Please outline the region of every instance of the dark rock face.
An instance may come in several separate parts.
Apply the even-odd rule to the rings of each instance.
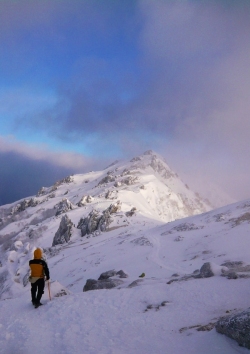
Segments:
[[[222,318],[216,323],[215,327],[217,332],[225,335],[235,340],[239,343],[239,345],[247,348],[250,349],[250,309],[247,310],[242,312],[238,314],[228,317]]]
[[[81,218],[77,226],[78,229],[81,229],[81,235],[82,237],[93,233],[96,231],[100,231],[102,232],[106,231],[112,220],[111,219],[111,214],[115,213],[119,211],[121,207],[119,200],[116,204],[112,204],[105,210],[104,210],[101,215],[97,210],[92,210],[87,217],[83,218]]]
[[[39,201],[34,198],[30,198],[32,199],[26,199],[14,206],[11,210],[11,214],[13,215],[13,214],[21,212],[25,210],[29,207],[34,207],[40,203]]]
[[[110,279],[96,280],[92,279],[88,279],[83,289],[84,293],[86,291],[92,290],[103,289],[110,289],[120,285],[124,282],[123,281],[119,279],[112,279],[108,278]]]
[[[229,279],[248,278],[250,277],[250,266],[249,264],[245,264],[241,261],[229,261],[224,263],[220,266],[224,266],[228,268],[228,270],[223,270],[222,275],[223,276],[228,278]]]
[[[119,275],[120,278],[127,278],[128,277],[128,273],[127,275],[123,270],[121,270],[117,272],[116,275]]]
[[[114,182],[115,181],[115,177],[111,175],[108,175],[104,177],[98,184],[98,186],[100,185],[107,184],[111,182]]]
[[[47,193],[48,189],[44,187],[40,187],[42,188],[38,191],[36,196],[39,197],[45,195]]]
[[[104,272],[99,276],[98,280],[92,279],[88,279],[83,289],[84,293],[86,291],[92,290],[103,289],[110,289],[118,286],[122,284],[124,282],[121,280],[116,278],[111,279],[111,277],[119,275],[119,278],[126,278],[129,276],[122,270],[121,270],[117,272],[114,270],[110,270],[105,272]]]
[[[129,186],[130,185],[132,185],[136,183],[137,181],[138,183],[138,177],[134,176],[129,176],[127,177],[121,181],[121,183]]]
[[[237,269],[239,267],[243,266],[243,262],[241,261],[230,261],[226,262],[224,262],[224,263],[220,265],[223,266],[224,266],[230,269]]]
[[[56,216],[61,215],[63,213],[65,213],[69,211],[69,210],[73,210],[73,204],[66,198],[64,199],[60,202],[57,204],[56,204],[54,208],[57,209],[56,214]]]
[[[92,196],[88,195],[87,196],[83,196],[79,202],[77,204],[78,208],[79,207],[85,206],[87,203],[91,203],[94,199]]]
[[[116,275],[118,273],[114,270],[110,270],[108,271],[103,273],[99,276],[98,280],[102,280],[107,279],[111,277]]]
[[[73,176],[68,176],[64,178],[63,179],[58,181],[54,184],[52,188],[54,188],[54,189],[58,187],[63,184],[68,184],[73,182],[74,180]]]
[[[203,264],[200,270],[200,274],[198,275],[197,276],[197,277],[202,278],[206,278],[214,276],[214,274],[211,268],[211,266],[210,262],[207,262]]]
[[[97,211],[95,210],[91,211],[88,216],[84,218],[81,218],[77,226],[77,228],[81,230],[81,235],[82,237],[92,233],[98,229],[99,219],[99,215]]]
[[[63,215],[60,223],[59,228],[56,233],[53,240],[52,246],[69,242],[72,232],[73,223],[72,222],[67,215]]]
[[[60,185],[64,184],[68,184],[73,182],[74,181],[73,176],[69,176],[63,179],[58,181],[50,188],[43,187],[38,191],[37,196],[38,197],[45,195],[52,192],[56,191]]]
[[[132,288],[139,285],[142,281],[143,283],[143,279],[138,279],[132,282],[132,283],[128,285],[128,288]]]
[[[117,272],[114,270],[110,270],[108,271],[103,273],[99,276],[98,280],[102,280],[107,279],[114,276],[119,275],[120,278],[126,278],[128,277],[128,273],[127,275],[123,270],[121,270]]]
[[[194,274],[185,275],[180,278],[178,278],[172,279],[167,282],[167,284],[171,284],[172,282],[181,281],[185,281],[191,279],[195,279],[206,278],[211,277],[215,275],[212,270],[211,263],[209,262],[205,262],[207,263],[204,263],[200,269],[201,270],[196,270],[192,273]],[[175,276],[174,274],[173,276]],[[176,276],[178,276],[177,274]]]
[[[136,212],[136,208],[134,206],[131,210],[125,213],[126,216],[129,217],[133,216]]]
[[[227,275],[227,278],[230,279],[237,279],[238,277],[237,273],[232,271],[233,272],[229,272]]]

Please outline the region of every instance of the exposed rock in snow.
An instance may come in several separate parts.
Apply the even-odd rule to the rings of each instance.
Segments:
[[[115,177],[111,175],[108,175],[103,178],[101,180],[98,184],[98,186],[112,182],[116,181],[115,180]]]
[[[116,275],[118,273],[114,270],[110,270],[108,271],[107,271],[103,273],[99,276],[98,280],[102,280],[107,279],[111,277]]]
[[[127,185],[129,185],[127,186],[132,185],[138,182],[139,181],[138,177],[134,176],[130,176],[126,177],[127,178],[121,180],[121,184]]]
[[[92,210],[87,217],[83,218],[81,218],[77,226],[78,229],[81,229],[81,235],[82,237],[86,235],[90,234],[98,230],[99,220],[100,222],[100,217],[98,211],[94,210]]]
[[[238,226],[240,224],[244,222],[250,223],[250,212],[247,212],[242,215],[236,218],[229,219],[229,221],[227,221],[232,223],[232,227]]]
[[[200,229],[204,227],[202,224],[202,226],[198,226],[192,223],[185,222],[180,224],[175,227],[174,227],[165,233],[161,234],[164,235],[170,234],[174,231],[179,231],[177,232],[184,231],[189,231],[196,230]]]
[[[206,278],[214,276],[214,273],[212,269],[211,264],[210,262],[207,262],[203,264],[200,270],[199,276],[198,274],[197,277],[202,278]]]
[[[142,237],[137,238],[131,241],[130,242],[136,245],[145,246],[149,246],[153,247],[153,245],[146,237],[142,236]]]
[[[73,210],[74,208],[72,203],[66,198],[65,198],[53,207],[56,209],[57,209],[56,214],[56,216],[60,215],[60,214],[68,212],[69,210]]]
[[[112,214],[118,213],[121,209],[121,203],[119,199],[115,204],[111,204],[108,208],[109,213]]]
[[[56,182],[51,188],[43,187],[39,190],[36,196],[39,197],[55,191],[57,190],[60,185],[72,183],[74,181],[73,176],[69,176],[64,178],[63,179]]]
[[[119,278],[126,278],[129,276],[122,270],[118,271],[118,272],[113,269],[102,273],[101,274],[98,279],[99,280],[92,279],[88,279],[83,289],[84,293],[86,291],[100,289],[110,289],[118,286],[124,283],[122,280],[116,278],[112,278],[112,277],[117,276],[119,276]]]
[[[110,289],[118,286],[122,284],[123,282],[122,280],[118,279],[112,279],[108,278],[108,279],[99,280],[89,279],[87,280],[85,285],[83,289],[84,293],[86,291],[92,290],[103,289]]]
[[[26,199],[22,201],[22,202],[15,205],[11,210],[11,214],[13,214],[21,212],[25,210],[29,207],[34,207],[40,203],[39,201],[34,198],[30,198],[32,199]]]
[[[195,270],[192,274],[188,274],[183,276],[179,278],[171,279],[171,280],[167,282],[167,284],[171,284],[172,282],[181,281],[185,281],[190,279],[194,279],[207,278],[212,277],[216,275],[224,275],[225,272],[228,272],[228,268],[224,266],[220,266],[212,262],[207,262],[205,263],[204,263],[200,269],[201,270]],[[179,276],[174,274],[173,276],[177,277]]]
[[[86,195],[88,196],[83,196],[79,202],[78,201],[77,206],[82,207],[86,205],[88,203],[90,203],[94,201],[94,198],[90,195]]]
[[[83,218],[81,218],[77,226],[78,229],[81,229],[81,233],[82,237],[93,233],[96,231],[102,231],[100,232],[106,231],[111,222],[111,214],[117,213],[120,210],[121,206],[121,204],[119,200],[116,204],[112,204],[105,210],[104,210],[101,215],[100,212],[96,210],[95,209],[91,211],[87,217]]]
[[[237,273],[232,271],[233,272],[228,272],[227,277],[229,279],[237,279],[238,277]]]
[[[72,222],[66,214],[62,216],[59,228],[56,233],[53,240],[52,246],[65,243],[65,242],[69,242],[70,238],[72,234],[72,230],[73,224]]]
[[[98,280],[102,280],[107,279],[114,276],[119,275],[120,278],[126,278],[128,277],[128,273],[127,275],[123,270],[118,271],[118,272],[114,270],[111,270],[107,271],[103,273],[99,276]]]
[[[127,275],[123,270],[121,270],[117,272],[116,275],[119,275],[120,278],[127,278],[128,277],[128,273]]]
[[[238,269],[237,270],[242,269],[242,267],[244,263],[241,261],[226,261],[228,262],[224,262],[224,263],[220,265],[223,266],[224,266],[230,269],[231,270],[233,269],[234,270]],[[245,271],[245,268],[244,269]]]
[[[136,208],[134,207],[132,208],[131,209],[131,210],[125,213],[127,217],[130,217],[134,215],[136,211]]]
[[[44,195],[48,192],[48,188],[42,187],[40,187],[42,188],[38,191],[36,196],[39,197]]]
[[[229,337],[235,340],[239,343],[239,345],[247,348],[250,349],[250,311],[249,309],[242,312],[232,316],[222,318],[215,324],[216,331]]]
[[[105,193],[105,198],[108,199],[116,199],[117,197],[117,192],[114,190],[108,190],[106,194]]]
[[[63,179],[58,181],[52,186],[52,190],[50,191],[54,190],[58,189],[56,188],[63,184],[68,184],[73,182],[74,180],[73,176],[68,176],[64,178]]]
[[[34,207],[40,203],[39,201],[34,198],[31,198],[29,201],[28,206],[33,207]]]
[[[138,279],[134,281],[127,286],[130,288],[132,288],[138,286],[142,281],[143,283],[143,279]]]
[[[248,278],[250,277],[250,265],[246,265],[241,261],[230,261],[222,263],[222,266],[227,267],[223,271],[221,275],[226,277],[229,279]]]
[[[158,173],[163,177],[167,179],[173,178],[176,177],[176,174],[174,173],[168,168],[166,166],[162,161],[157,158],[157,156],[153,155],[152,158],[150,165],[153,169],[154,171]]]

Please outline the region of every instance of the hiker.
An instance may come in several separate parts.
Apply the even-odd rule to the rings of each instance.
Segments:
[[[31,275],[29,279],[31,283],[31,291],[32,303],[35,307],[36,308],[42,305],[40,301],[43,293],[44,293],[45,281],[45,277],[47,281],[48,280],[50,279],[49,270],[47,264],[43,258],[42,260],[42,250],[38,247],[34,252],[34,259],[29,261],[30,271],[31,269]]]

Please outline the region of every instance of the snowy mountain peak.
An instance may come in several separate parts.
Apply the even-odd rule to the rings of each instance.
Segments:
[[[16,263],[20,249],[16,249],[16,241],[21,242],[26,253],[30,253],[34,247],[40,244],[47,249],[70,242],[73,237],[88,237],[128,226],[142,219],[145,225],[157,225],[204,212],[210,210],[209,205],[185,185],[160,156],[152,151],[148,151],[127,161],[113,163],[108,169],[70,176],[58,181],[52,187],[42,187],[36,195],[5,206],[0,206],[0,235],[3,251],[9,251],[10,262]],[[24,277],[23,270],[17,269],[20,276]],[[20,277],[14,276],[14,280]],[[140,242],[144,243],[143,237]],[[8,289],[3,291],[8,293]]]
[[[135,157],[130,160],[121,162],[117,161],[102,171],[91,172],[67,177],[57,182],[52,187],[42,187],[36,195],[8,205],[8,207],[2,206],[0,209],[1,222],[3,226],[10,221],[10,215],[20,215],[20,213],[26,211],[30,214],[32,208],[39,206],[45,209],[50,210],[64,208],[68,211],[66,204],[71,204],[71,209],[84,206],[87,214],[94,209],[101,211],[107,209],[112,201],[120,201],[122,206],[121,208],[123,212],[127,212],[133,208],[145,216],[158,221],[167,222],[177,219],[201,213],[210,210],[211,206],[196,193],[190,190],[188,186],[184,184],[175,172],[170,169],[170,168],[161,156],[150,150],[139,156]],[[69,199],[65,205],[65,198]]]
[[[250,268],[249,245],[250,200],[200,214],[210,208],[205,202],[185,185],[160,156],[151,151],[147,152],[128,161],[116,162],[104,170],[66,177],[52,186],[40,189],[37,195],[0,207],[0,347],[3,353],[31,353],[41,332],[40,323],[44,323],[43,340],[40,344],[41,353],[68,353],[82,353],[82,348],[88,353],[157,353],[200,353],[213,354],[246,352],[214,331],[218,319],[226,314],[232,314],[249,306],[249,286]],[[29,262],[36,247],[41,247],[49,266],[51,278],[50,296],[47,287],[41,301],[45,305],[35,310],[30,301]],[[33,315],[36,310],[39,317]]]

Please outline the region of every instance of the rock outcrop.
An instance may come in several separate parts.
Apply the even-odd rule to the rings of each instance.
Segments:
[[[58,211],[56,211],[56,216],[60,215],[67,212],[71,210],[73,210],[73,205],[67,198],[63,198],[65,199],[61,199],[63,200],[57,204],[56,204],[54,208]]]
[[[98,229],[100,217],[98,211],[94,210],[92,210],[87,217],[83,218],[81,218],[77,226],[77,228],[81,230],[81,235],[82,237],[90,234],[95,232]]]
[[[59,244],[63,244],[69,242],[70,238],[72,234],[72,230],[73,224],[72,222],[66,214],[62,216],[59,228],[56,233],[53,240],[52,246],[55,246]]]
[[[56,182],[51,188],[41,187],[42,188],[38,191],[36,196],[39,197],[55,191],[57,190],[60,185],[64,184],[68,184],[73,182],[74,181],[73,176],[69,176],[65,178]]]
[[[98,280],[102,280],[107,279],[111,277],[116,275],[116,271],[114,270],[110,270],[108,271],[103,273],[99,276]]]
[[[126,278],[128,277],[128,273],[127,275],[123,270],[118,271],[118,272],[114,270],[110,270],[108,271],[103,273],[99,276],[98,280],[102,280],[107,279],[114,276],[118,275],[120,279],[121,278]]]
[[[229,261],[223,263],[222,266],[226,267],[227,270],[224,270],[221,275],[227,277],[227,279],[250,278],[250,266],[249,264],[245,264],[241,261]]]
[[[176,277],[167,282],[167,284],[171,284],[172,282],[179,281],[185,281],[190,279],[194,279],[207,278],[211,277],[217,274],[218,275],[223,275],[223,272],[228,269],[227,267],[223,266],[219,266],[211,262],[208,262],[204,263],[200,269],[201,270],[195,270],[192,274],[188,274],[183,276],[179,278],[177,278],[175,274],[172,276]]]
[[[26,199],[22,201],[23,202],[17,204],[11,209],[11,213],[12,215],[16,213],[21,212],[25,210],[29,207],[34,207],[40,203],[39,201],[34,198],[30,198],[32,199]]]
[[[82,207],[86,205],[88,203],[90,203],[94,201],[94,198],[92,196],[88,195],[87,196],[83,196],[79,202],[77,204],[78,207]]]
[[[212,269],[211,264],[210,262],[207,262],[203,264],[198,275],[197,275],[194,277],[201,278],[206,278],[214,276],[214,273]]]
[[[112,278],[115,276],[119,276],[119,278],[126,278],[129,276],[122,270],[118,271],[118,272],[114,270],[110,270],[103,273],[99,276],[98,280],[92,279],[88,279],[83,289],[84,292],[91,290],[104,289],[110,289],[118,286],[124,283],[122,280],[117,278]]]
[[[217,332],[225,335],[235,340],[239,343],[239,345],[247,348],[250,349],[250,309],[247,310],[232,316],[226,317],[221,318],[216,324],[215,327]]]
[[[101,179],[99,183],[98,182],[98,186],[110,183],[110,182],[114,182],[115,181],[115,177],[109,174],[108,175]]]
[[[120,209],[120,203],[118,200],[117,204],[112,204],[100,214],[96,209],[92,210],[87,217],[83,218],[81,218],[77,226],[77,228],[81,230],[81,235],[82,237],[93,233],[96,231],[102,231],[100,232],[106,231],[112,220],[111,219],[111,214],[113,214],[119,211]]]
[[[91,290],[104,289],[110,289],[118,286],[122,284],[123,282],[122,280],[118,279],[108,279],[100,280],[88,279],[83,289],[84,292]]]
[[[134,207],[132,208],[130,208],[132,209],[124,214],[128,217],[129,217],[133,216],[136,212],[136,208]]]

